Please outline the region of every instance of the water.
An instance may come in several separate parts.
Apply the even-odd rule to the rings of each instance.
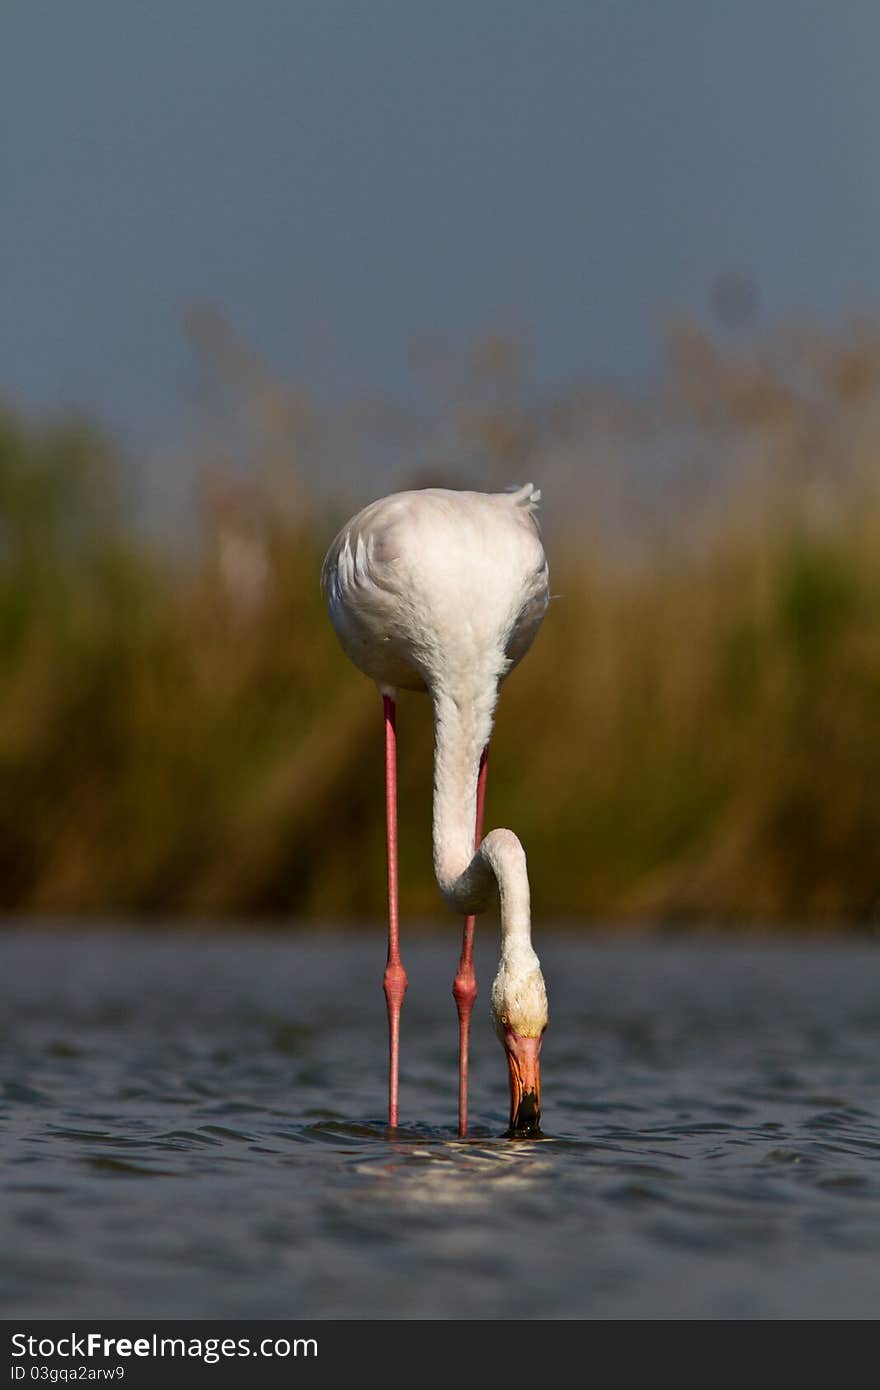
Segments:
[[[381,939],[373,933],[228,936],[11,932],[0,939],[0,1315],[55,1317],[461,1317],[466,1318],[877,1317],[880,1304],[880,952],[871,942],[722,943],[711,940],[609,943],[537,930],[552,1004],[543,1068],[545,1141],[506,1141],[507,1068],[486,1016],[495,931],[482,930],[472,1069],[473,1132],[467,1143],[455,1138],[456,1026],[449,990],[458,948],[452,926],[443,937],[404,942],[411,983],[404,1015],[401,1131],[391,1140],[384,1131],[385,1063]]]

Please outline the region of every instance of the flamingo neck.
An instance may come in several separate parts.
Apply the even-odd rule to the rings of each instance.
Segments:
[[[454,912],[466,914],[485,911],[497,898],[500,902],[503,950],[515,951],[518,944],[530,947],[530,898],[525,853],[514,832],[501,828],[488,833],[475,853],[474,836],[479,759],[489,740],[498,692],[498,680],[492,677],[460,699],[442,687],[432,690],[435,747],[434,758],[433,846],[435,876],[445,899]]]

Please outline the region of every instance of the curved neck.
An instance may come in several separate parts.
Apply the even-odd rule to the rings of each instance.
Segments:
[[[433,848],[435,874],[443,896],[454,911],[467,914],[486,910],[496,898],[500,899],[503,951],[530,942],[530,900],[525,854],[514,832],[502,828],[488,833],[475,853],[474,840],[478,770],[481,755],[489,740],[498,691],[496,678],[480,684],[464,701],[439,688],[432,690],[435,747],[434,756]]]

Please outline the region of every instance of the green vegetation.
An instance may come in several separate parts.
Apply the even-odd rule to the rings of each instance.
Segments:
[[[489,362],[490,389],[435,424],[436,437],[454,441],[451,478],[463,483],[475,441],[492,468],[491,486],[531,477],[545,486],[554,602],[534,650],[504,688],[491,758],[487,823],[514,826],[527,846],[538,913],[609,920],[872,923],[880,893],[880,328],[861,323],[831,339],[804,330],[758,346],[721,348],[690,325],[672,334],[668,372],[647,402],[581,391],[555,402],[532,403],[500,345],[484,345],[464,366]],[[279,486],[277,434],[248,486],[209,486],[198,530],[183,559],[144,539],[115,500],[118,465],[111,446],[80,424],[44,425],[0,413],[0,906],[8,913],[192,916],[381,915],[384,899],[381,719],[379,697],[338,651],[317,587],[322,553],[351,497],[330,517],[304,487],[303,449],[317,447],[298,405],[286,489]],[[403,904],[409,919],[442,911],[430,858],[430,717],[426,699],[403,696],[400,713]],[[677,459],[658,488],[652,456]]]

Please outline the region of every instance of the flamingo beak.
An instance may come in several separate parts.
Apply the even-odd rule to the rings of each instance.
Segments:
[[[540,1137],[540,1070],[539,1057],[542,1039],[538,1037],[524,1037],[507,1030],[504,1040],[510,1075],[510,1127],[507,1137]]]

